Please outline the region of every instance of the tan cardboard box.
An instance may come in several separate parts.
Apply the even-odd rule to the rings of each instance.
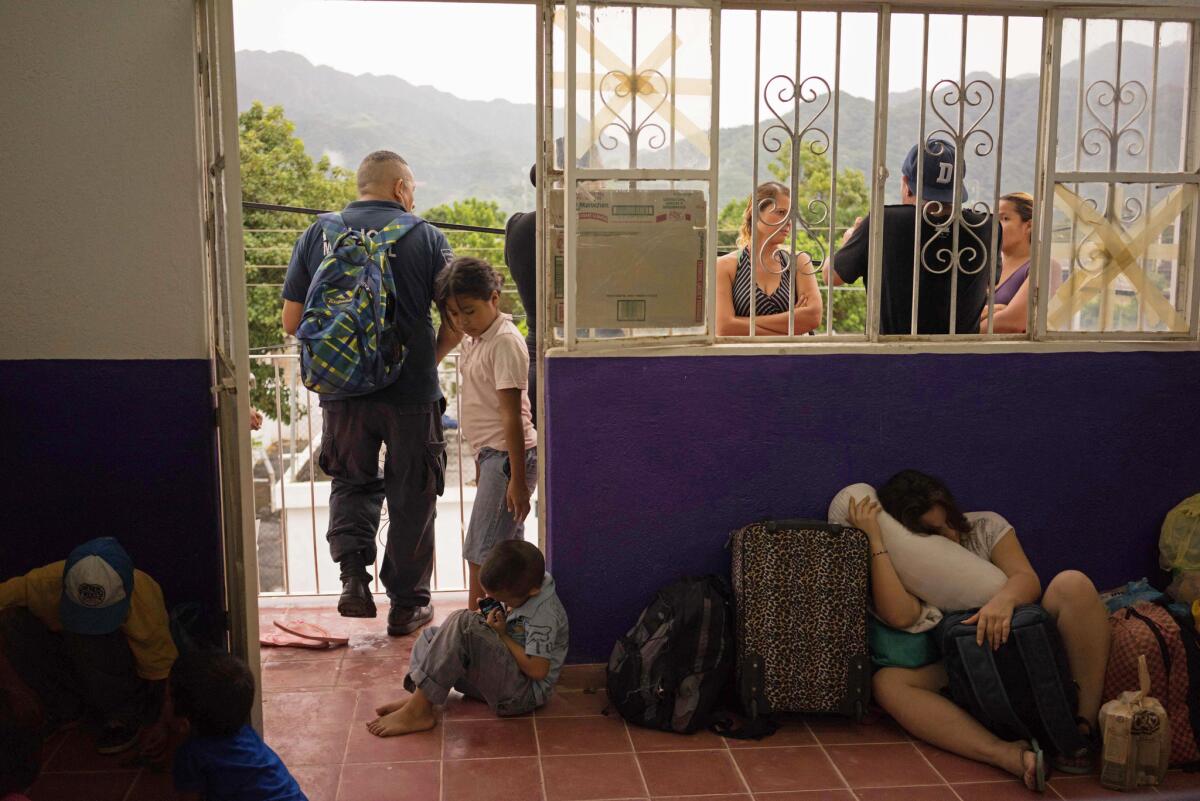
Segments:
[[[581,194],[578,200],[577,326],[581,328],[662,328],[695,326],[704,322],[706,209],[704,194],[698,190],[631,190],[607,189]],[[557,192],[551,195],[550,220],[554,236],[550,254],[554,261],[554,287],[557,323],[564,323],[563,193]]]

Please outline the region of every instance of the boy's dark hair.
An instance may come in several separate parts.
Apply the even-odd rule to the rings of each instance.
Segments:
[[[434,284],[434,300],[444,321],[450,320],[446,307],[448,300],[454,296],[466,296],[485,301],[490,300],[494,292],[500,292],[505,278],[485,260],[469,257],[458,257],[451,262],[436,276]]]
[[[545,574],[545,559],[540,550],[533,544],[520,540],[505,540],[496,545],[481,566],[479,578],[482,586],[493,592],[498,591],[515,595],[521,595],[541,587]]]
[[[226,736],[234,734],[248,721],[255,691],[254,677],[243,661],[229,654],[218,652],[197,652],[179,657],[170,673],[170,686],[176,714],[187,719],[196,733],[205,736]]]
[[[41,737],[33,721],[22,721],[18,715],[12,691],[5,688],[0,688],[0,796],[21,792],[35,781],[40,771],[41,763]]]
[[[937,533],[931,531],[920,522],[920,518],[934,506],[939,505],[945,509],[947,524],[961,535],[970,535],[971,525],[959,508],[952,494],[943,482],[934,477],[916,470],[908,469],[895,474],[877,493],[881,506],[909,530],[918,533]]]

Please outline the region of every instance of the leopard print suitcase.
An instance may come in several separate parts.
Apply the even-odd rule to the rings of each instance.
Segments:
[[[782,712],[836,713],[862,719],[870,698],[870,665],[867,635],[869,547],[866,535],[857,529],[808,519],[758,522],[731,533],[732,579],[736,602],[735,631],[737,650],[738,693],[744,710],[751,718]]]

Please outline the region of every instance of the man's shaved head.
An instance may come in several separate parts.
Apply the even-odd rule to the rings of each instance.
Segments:
[[[397,181],[404,179],[411,179],[411,172],[405,160],[395,152],[383,150],[368,153],[359,166],[357,172],[357,188],[360,195],[367,194],[390,197]]]

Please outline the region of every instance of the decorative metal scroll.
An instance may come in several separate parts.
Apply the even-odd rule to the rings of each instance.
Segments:
[[[599,84],[599,99],[613,119],[600,130],[597,141],[601,148],[614,151],[619,144],[618,138],[606,132],[613,127],[624,133],[629,145],[631,167],[636,167],[640,136],[644,132],[651,133],[645,145],[651,150],[661,149],[667,143],[667,132],[660,123],[650,121],[667,101],[669,86],[667,78],[658,69],[644,69],[636,73],[612,69],[602,77]],[[630,102],[640,97],[648,110],[639,119],[636,103]],[[630,106],[630,120],[625,120],[624,111],[626,106]]]
[[[676,76],[673,83],[662,74],[684,42],[676,35],[667,35],[634,65],[630,65],[578,18],[574,23],[577,46],[587,50],[590,41],[594,46],[592,56],[602,72],[578,72],[576,78],[579,88],[587,81],[596,88],[601,104],[591,126],[578,126],[576,151],[585,153],[595,144],[606,150],[614,150],[619,144],[617,135],[623,135],[630,142],[630,166],[636,168],[639,137],[644,132],[650,132],[647,149],[660,150],[673,136],[680,135],[700,153],[709,155],[709,134],[688,117],[674,101],[677,96],[709,96],[712,90],[711,79]],[[554,25],[565,31],[567,22],[562,12],[555,14]],[[656,116],[662,120],[670,119],[674,130],[668,133],[660,123],[651,121]],[[554,80],[565,87],[566,74],[555,72]],[[642,115],[635,106],[645,105],[650,111]],[[616,132],[604,133],[615,126]]]
[[[953,182],[957,194],[961,195],[964,173],[963,155],[970,149],[976,157],[986,157],[994,151],[995,139],[983,125],[995,104],[995,91],[987,81],[976,79],[962,84],[950,79],[941,79],[932,89],[929,96],[930,107],[940,126],[925,138],[925,155],[937,157],[944,153],[947,142],[952,143],[956,153]],[[967,208],[960,203],[925,202],[920,212],[923,222],[934,229],[934,234],[921,246],[921,267],[930,274],[944,274],[956,269],[963,275],[975,275],[987,266],[989,253],[981,233],[990,223],[991,207],[980,199]],[[947,244],[943,234],[956,234]]]
[[[1148,91],[1140,81],[1134,80],[1127,81],[1117,86],[1105,79],[1090,84],[1085,93],[1085,109],[1096,124],[1084,132],[1079,139],[1082,152],[1090,156],[1096,156],[1101,153],[1106,141],[1110,155],[1110,161],[1114,162],[1123,137],[1129,137],[1124,152],[1130,156],[1138,156],[1143,152],[1146,142],[1143,132],[1134,126],[1146,111],[1148,103]],[[1121,121],[1123,111],[1126,119]],[[1102,114],[1109,119],[1102,118]]]
[[[797,82],[787,75],[778,74],[768,80],[763,91],[763,99],[775,121],[761,133],[763,148],[770,153],[779,153],[786,144],[790,149],[791,162],[790,195],[797,201],[789,204],[788,214],[778,221],[763,219],[764,211],[778,211],[774,198],[764,201],[756,207],[756,218],[769,229],[764,242],[768,242],[779,232],[793,226],[807,235],[817,253],[800,250],[791,254],[793,263],[801,252],[807,255],[813,265],[809,274],[819,273],[827,257],[826,247],[816,229],[829,222],[831,211],[828,203],[821,197],[809,199],[807,203],[795,198],[799,184],[800,152],[806,145],[814,155],[825,155],[831,144],[830,135],[817,124],[832,101],[829,83],[821,76],[810,76]],[[793,119],[791,123],[785,118],[790,107]],[[807,209],[807,215],[800,212]]]

